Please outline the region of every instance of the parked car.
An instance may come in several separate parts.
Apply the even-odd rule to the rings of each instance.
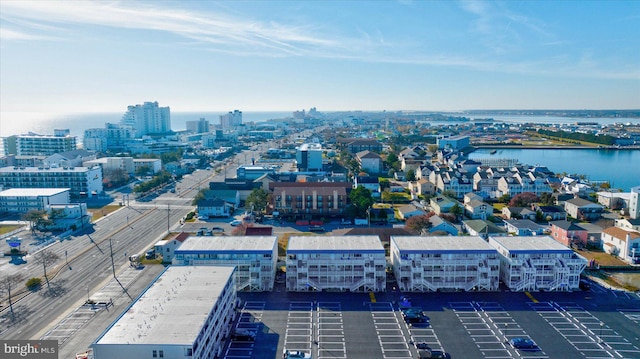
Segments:
[[[223,233],[224,231],[225,230],[221,227],[212,227],[211,230],[212,233]]]
[[[431,355],[425,358],[434,359],[451,359],[451,355],[449,353],[437,350],[432,350],[434,351],[428,351],[430,354]]]
[[[325,232],[325,228],[321,226],[315,225],[311,225],[313,226],[309,226],[309,231],[312,232]]]
[[[590,282],[588,280],[582,279],[579,283],[579,288],[586,291],[590,289]]]
[[[532,340],[528,338],[518,337],[509,340],[509,344],[513,347],[517,349],[526,349],[530,350],[533,349],[537,349],[537,347],[536,343]]]
[[[428,350],[430,349],[429,345],[425,342],[417,342],[419,343],[415,343],[416,350],[417,349]]]
[[[237,226],[243,223],[241,222],[243,221],[238,220],[234,220],[230,222],[230,225],[233,226]]]
[[[232,334],[231,336],[232,340],[237,341],[254,341],[256,336],[256,332],[255,331],[251,331],[239,329],[236,329]]]
[[[286,359],[311,359],[312,357],[310,353],[308,353],[300,351],[290,351],[285,349],[283,354],[283,358]]]

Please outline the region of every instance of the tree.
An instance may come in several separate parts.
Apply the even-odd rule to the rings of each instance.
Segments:
[[[251,208],[256,211],[261,212],[265,209],[267,204],[268,198],[268,193],[264,189],[260,188],[256,188],[251,191],[245,202],[247,208]]]
[[[448,189],[442,192],[442,196],[447,197],[453,199],[457,198],[457,193],[452,190]]]
[[[208,189],[200,189],[192,201],[192,205],[197,205],[198,202],[206,198],[205,194],[207,190]]]
[[[52,225],[53,221],[49,219],[46,211],[42,210],[31,210],[22,216],[22,220],[29,222],[30,228],[33,234],[35,234],[36,230],[42,230],[47,228],[45,227]]]
[[[34,255],[35,262],[43,265],[44,276],[48,289],[50,286],[49,280],[47,274],[47,266],[54,264],[60,257],[55,253],[48,249],[42,249]]]
[[[543,193],[542,192],[539,198],[542,205],[554,205],[555,203],[555,199],[552,193],[546,192]]]
[[[414,169],[409,169],[411,170],[407,171],[406,176],[407,181],[411,181],[412,182],[416,180],[416,176],[415,171]]]
[[[13,321],[15,320],[15,316],[12,304],[12,290],[23,280],[22,274],[18,273],[14,273],[10,274],[5,272],[0,278],[0,293],[7,293],[12,320]]]
[[[418,234],[422,232],[423,229],[427,229],[431,227],[431,223],[429,220],[435,213],[431,211],[430,213],[411,217],[405,221],[405,228],[406,228]]]
[[[395,153],[391,152],[387,155],[387,156],[385,161],[388,165],[391,169],[392,168],[397,171],[400,169],[400,163],[398,157]]]
[[[147,175],[152,173],[152,169],[151,166],[147,165],[142,165],[144,166],[138,166],[140,167],[136,168],[135,173],[136,176],[142,176]]]
[[[349,194],[349,199],[354,206],[356,207],[356,211],[358,216],[365,216],[367,209],[373,205],[374,201],[371,194],[371,191],[363,186],[359,186],[355,189]]]
[[[509,202],[511,198],[509,194],[504,194],[496,199],[500,203],[507,203]]]
[[[456,203],[449,209],[449,213],[455,216],[456,220],[461,216],[463,212],[463,208],[457,203]]]
[[[437,144],[431,144],[427,146],[429,152],[434,153],[436,153],[438,149],[438,148]]]
[[[514,196],[509,202],[509,207],[530,207],[531,204],[541,202],[538,196],[531,192],[524,192]]]
[[[111,169],[103,169],[103,182],[108,188],[117,187],[121,186],[129,182],[129,176],[123,169],[119,168],[115,168]]]

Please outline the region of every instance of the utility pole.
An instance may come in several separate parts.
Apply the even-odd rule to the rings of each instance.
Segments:
[[[112,238],[110,237],[109,236],[110,253],[112,265],[112,269],[114,278],[117,279],[115,269],[114,259],[113,254],[112,242]]]
[[[170,230],[170,205],[171,204],[167,203],[167,230],[168,234]]]

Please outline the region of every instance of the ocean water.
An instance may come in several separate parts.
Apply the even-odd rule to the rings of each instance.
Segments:
[[[0,112],[0,138],[30,132],[41,134],[53,134],[53,129],[69,129],[71,134],[77,136],[81,141],[85,129],[94,128],[104,128],[105,123],[119,123],[125,112],[111,113],[73,113],[67,114],[35,112]],[[220,123],[220,116],[228,112],[171,112],[171,128],[175,131],[186,130],[186,121],[196,121],[203,117],[214,125]],[[262,122],[270,120],[292,117],[292,112],[284,112],[243,112],[243,122]]]

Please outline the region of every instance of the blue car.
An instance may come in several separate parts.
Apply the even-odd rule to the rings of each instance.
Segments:
[[[517,349],[525,349],[529,350],[536,349],[538,348],[535,342],[528,338],[517,337],[519,338],[514,338],[510,340],[509,339],[509,344],[513,347]]]

